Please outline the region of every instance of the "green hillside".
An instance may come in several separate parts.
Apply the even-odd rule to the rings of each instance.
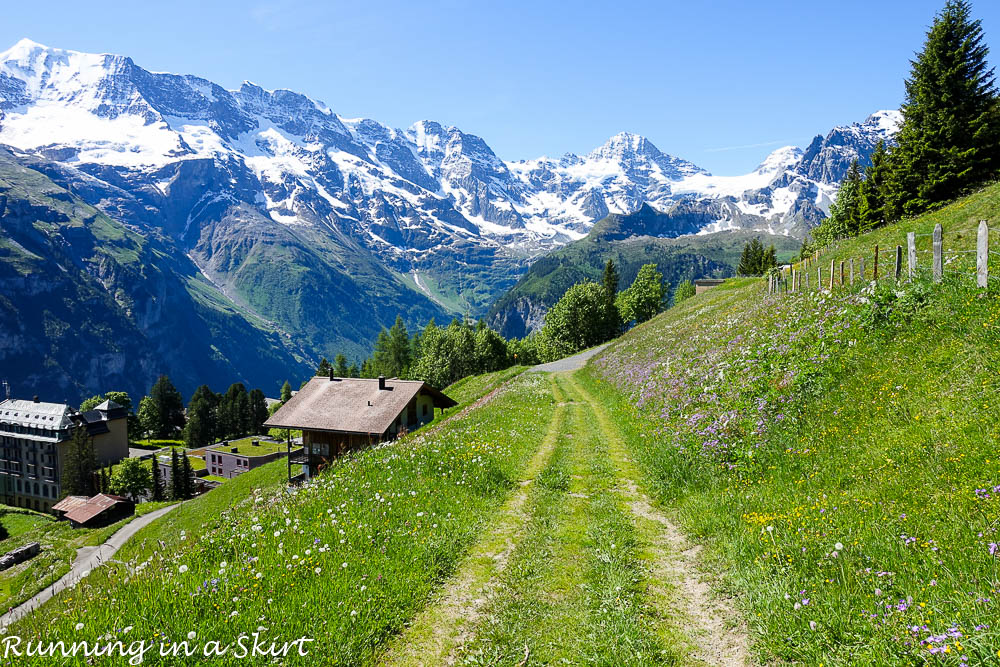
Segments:
[[[996,280],[985,293],[974,286],[970,269],[978,220],[990,220],[995,249],[1000,243],[1000,186],[993,186],[942,209],[840,244],[818,260],[828,278],[830,262],[865,257],[870,280],[875,246],[895,248],[910,230],[919,234],[918,278],[897,284],[887,278],[884,254],[880,282],[819,292],[811,291],[767,297],[762,280],[737,280],[692,299],[627,334],[596,358],[588,370],[590,380],[630,436],[631,452],[643,468],[651,490],[688,532],[706,543],[705,566],[724,574],[716,583],[735,596],[762,659],[832,665],[924,663],[997,664],[1000,639],[997,604],[1000,509],[1000,382],[1000,305]],[[944,227],[946,270],[943,284],[930,283],[930,233],[937,222]],[[990,265],[996,276],[1000,265],[993,254]]]
[[[612,215],[596,223],[587,236],[538,259],[511,289],[496,301],[486,316],[487,322],[506,337],[522,337],[539,324],[545,312],[573,285],[584,280],[599,280],[606,261],[611,258],[619,269],[622,290],[629,285],[643,264],[655,263],[667,282],[675,286],[680,281],[706,277],[724,277],[733,275],[743,246],[751,238],[758,235],[766,245],[774,243],[780,260],[790,260],[802,244],[799,240],[789,237],[739,231],[677,236],[675,230],[666,226],[671,220],[670,216],[645,206],[637,212],[627,215]]]

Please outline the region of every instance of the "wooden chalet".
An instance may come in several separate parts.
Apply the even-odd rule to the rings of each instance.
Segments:
[[[432,420],[435,408],[443,409],[457,405],[453,399],[423,382],[380,377],[375,379],[340,378],[332,375],[313,378],[284,405],[265,422],[265,427],[302,430],[302,449],[293,451],[288,438],[288,462],[290,479],[292,464],[302,464],[304,478],[312,477],[332,459],[345,453],[395,438]]]

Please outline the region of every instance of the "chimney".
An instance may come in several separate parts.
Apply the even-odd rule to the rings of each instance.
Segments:
[[[39,403],[40,401],[39,397],[38,395],[34,395],[33,398],[33,402],[35,403]]]
[[[332,381],[335,379],[334,371],[335,370],[331,367],[329,371],[329,380]]]
[[[386,388],[386,379],[384,375],[380,375],[378,378],[378,386],[379,390],[385,390]]]

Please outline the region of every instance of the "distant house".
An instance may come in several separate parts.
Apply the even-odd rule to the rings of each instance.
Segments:
[[[340,378],[332,376],[314,377],[269,419],[264,423],[268,428],[301,429],[303,434],[303,449],[289,457],[289,468],[294,463],[302,463],[305,477],[313,476],[332,459],[344,453],[395,438],[432,420],[435,408],[443,409],[457,405],[454,400],[424,382],[381,378],[375,379]]]
[[[68,446],[76,429],[83,427],[92,438],[98,466],[106,466],[128,457],[127,410],[113,401],[106,401],[89,411],[81,413],[65,404],[39,402],[37,398],[33,400],[9,399],[0,402],[0,500],[8,504],[47,512],[62,494],[62,472]]]
[[[52,506],[52,510],[59,518],[67,520],[75,527],[96,527],[110,524],[132,515],[135,510],[135,504],[129,499],[119,496],[107,494],[99,494],[91,498],[79,496],[69,496]]]
[[[694,281],[696,294],[700,294],[724,283],[726,279],[698,279]]]
[[[223,442],[207,449],[204,456],[209,474],[227,478],[231,478],[287,455],[287,451],[283,447],[281,443],[262,439],[250,439],[235,443]]]

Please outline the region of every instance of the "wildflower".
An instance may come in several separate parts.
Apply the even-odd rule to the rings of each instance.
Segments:
[[[817,628],[817,623],[814,621],[810,621],[809,624],[811,630],[815,631]]]
[[[315,574],[319,575],[321,572],[321,568],[319,567],[314,568]]]
[[[182,574],[187,572],[189,568],[186,564],[183,564],[178,567],[180,573]]]
[[[82,630],[84,627],[84,623],[80,622],[78,622],[75,626],[75,630],[78,631]]]
[[[837,551],[842,551],[844,548],[843,544],[839,542],[838,542],[834,545],[834,549]]]
[[[194,640],[197,636],[195,631],[189,631],[187,634],[187,638],[190,640]]]
[[[347,562],[343,562],[342,564],[342,568],[346,568],[348,567],[348,563]]]

